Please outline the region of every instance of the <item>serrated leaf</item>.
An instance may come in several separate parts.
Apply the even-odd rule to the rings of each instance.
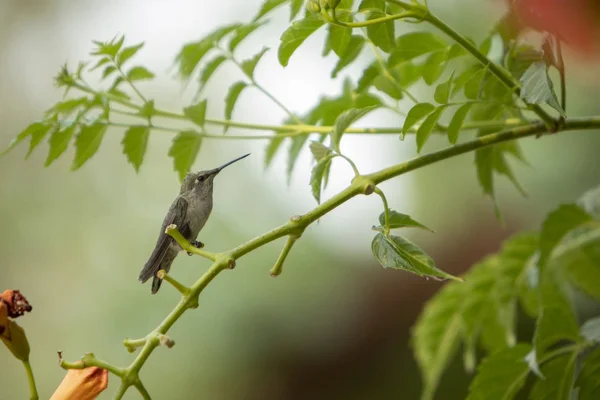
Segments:
[[[136,81],[140,80],[153,79],[155,75],[144,67],[138,66],[131,68],[127,74],[127,78],[131,81]]]
[[[311,172],[310,184],[311,186],[313,196],[319,205],[320,203],[321,190],[325,172],[330,164],[332,159],[337,155],[334,154],[329,154],[320,159],[317,163],[313,168]]]
[[[331,133],[331,144],[333,148],[339,152],[339,147],[341,140],[342,136],[347,128],[353,123],[371,111],[376,108],[376,106],[372,106],[359,109],[353,108],[342,113],[336,120],[333,129]]]
[[[422,74],[424,81],[429,85],[431,85],[437,81],[444,71],[447,64],[448,58],[448,50],[444,51],[439,51],[431,54],[427,59],[424,65],[423,64]]]
[[[262,4],[257,14],[254,18],[253,21],[257,21],[277,7],[287,2],[287,0],[265,0]]]
[[[201,146],[202,138],[196,131],[182,131],[173,139],[172,144],[169,150],[168,155],[173,158],[174,169],[178,174],[180,180],[182,181],[187,173],[189,172],[197,156]]]
[[[247,87],[247,83],[242,81],[238,81],[230,87],[225,99],[225,119],[230,120],[232,116],[233,110],[238,99],[242,91]],[[228,129],[228,125],[225,125],[224,129],[225,133]]]
[[[234,30],[242,25],[238,23],[221,27],[213,31],[202,40],[185,44],[176,57],[175,61],[178,65],[179,73],[180,77],[184,79],[188,79],[202,59],[221,39]]]
[[[154,106],[154,100],[150,100],[145,103],[144,104],[141,109],[138,113],[138,115],[146,118],[149,119],[155,115],[156,114],[156,110]]]
[[[402,62],[411,60],[422,55],[442,50],[448,47],[447,42],[437,35],[429,32],[411,32],[397,37],[396,40],[396,47],[390,54],[388,62],[390,67],[394,66]]]
[[[184,115],[188,118],[194,123],[202,127],[204,126],[207,106],[207,100],[205,99],[194,105],[184,108],[183,111]]]
[[[578,355],[577,351],[571,351],[565,355],[552,359],[545,363],[541,367],[541,372],[545,379],[537,379],[532,388],[529,398],[533,400],[570,400],[575,376],[575,363]]]
[[[385,52],[388,53],[395,48],[395,28],[394,21],[388,21],[367,26],[367,35],[373,44]],[[367,15],[367,20],[371,20],[387,16],[385,12],[374,10]]]
[[[283,142],[285,138],[280,136],[274,135],[273,137],[267,146],[266,150],[265,151],[265,168],[267,168],[271,163],[277,151]]]
[[[526,101],[533,104],[540,104],[545,103],[547,104],[559,112],[562,116],[566,116],[566,113],[559,103],[553,87],[553,84],[548,74],[548,67],[544,61],[539,61],[531,64],[520,79],[522,84],[521,97]]]
[[[258,63],[262,57],[265,53],[265,52],[269,50],[268,48],[264,47],[260,52],[256,54],[251,58],[247,60],[245,60],[241,63],[241,67],[244,72],[249,78],[253,79],[254,71]]]
[[[543,224],[540,239],[540,255],[539,266],[545,265],[553,250],[560,241],[567,233],[576,228],[593,219],[589,214],[576,204],[564,204],[549,214],[546,218]]]
[[[434,231],[422,224],[418,222],[413,219],[409,215],[398,212],[390,209],[388,214],[388,218],[389,228],[392,229],[411,227],[419,228],[433,232]],[[382,212],[379,217],[380,228],[385,226],[385,212]]]
[[[310,14],[303,19],[296,21],[281,35],[279,48],[278,49],[278,59],[280,64],[285,67],[288,63],[290,58],[295,51],[305,40],[325,23],[319,15]]]
[[[358,35],[352,35],[352,36],[346,48],[346,50],[337,63],[331,74],[331,78],[336,78],[338,73],[344,68],[353,62],[357,58],[364,46],[365,41],[363,37]]]
[[[199,79],[200,88],[203,88],[207,83],[220,66],[226,59],[226,56],[220,55],[215,58],[206,64],[199,75]]]
[[[123,48],[118,54],[116,58],[116,63],[121,66],[128,60],[132,57],[144,46],[144,42],[141,42],[141,43],[131,46]]]
[[[48,155],[45,164],[45,168],[52,164],[51,163],[62,155],[67,148],[77,128],[77,124],[72,124],[59,130],[55,130],[52,134],[49,141],[50,146]]]
[[[232,54],[234,52],[238,45],[257,29],[264,25],[268,21],[264,20],[264,21],[253,22],[249,24],[240,26],[235,30],[233,35],[229,43],[229,50]]]
[[[468,289],[466,285],[450,282],[443,286],[439,292],[430,300],[426,304],[412,330],[412,344],[417,362],[423,378],[423,386],[422,399],[432,399],[443,372],[456,353],[461,332],[461,307]]]
[[[445,108],[441,107],[438,107],[426,117],[422,124],[421,124],[417,130],[416,137],[417,147],[417,151],[420,152],[431,134],[443,112]]]
[[[90,67],[90,71],[93,71],[97,69],[103,65],[112,61],[109,58],[105,57],[104,57],[97,61],[96,63],[91,69]]]
[[[139,169],[143,161],[147,147],[150,128],[147,126],[131,126],[126,132],[122,141],[123,151],[129,161],[133,166],[136,172],[139,172]]]
[[[320,142],[316,141],[311,141],[309,145],[309,147],[316,161],[319,161],[324,158],[332,152],[332,149],[331,149]]]
[[[80,128],[80,133],[76,136],[75,145],[76,153],[71,168],[73,170],[77,170],[97,152],[107,128],[107,126],[103,124],[95,124],[91,125],[85,125]]]
[[[94,41],[94,44],[98,47],[90,55],[106,55],[112,58],[116,56],[122,45],[125,37],[122,35],[117,40],[117,36],[108,42],[104,42]]]
[[[61,102],[57,102],[53,107],[46,111],[46,114],[62,114],[63,116],[67,116],[74,112],[78,107],[85,105],[90,101],[87,97],[79,97],[81,98],[69,99]]]
[[[371,245],[372,251],[375,258],[384,268],[400,269],[425,277],[429,277],[440,280],[449,279],[461,281],[461,279],[446,273],[436,267],[434,261],[417,246],[406,239],[398,236],[388,236],[378,233],[374,238]]]
[[[434,111],[436,108],[435,106],[429,103],[419,103],[412,107],[409,111],[405,119],[402,130],[403,136],[405,136],[414,125],[421,120]]]
[[[505,349],[498,352],[487,358],[481,363],[477,374],[469,387],[469,394],[466,400],[503,399],[512,399],[515,395],[523,386],[528,373],[528,366],[524,359],[531,349],[531,346],[527,344],[519,344],[514,347]]]
[[[575,384],[575,387],[579,388],[579,393],[578,400],[597,400],[600,396],[600,379],[597,378],[600,374],[600,348],[598,348],[585,358],[583,366]]]
[[[345,55],[347,46],[350,42],[352,34],[352,28],[331,24],[329,24],[329,34],[327,39],[329,43],[328,48],[330,48],[341,58]],[[348,23],[353,21],[351,10],[336,10],[336,16],[339,21],[344,23]]]
[[[451,144],[455,144],[459,136],[459,134],[467,115],[471,108],[472,104],[470,103],[466,103],[459,107],[452,118],[447,131],[449,141]]]
[[[436,88],[434,94],[434,99],[440,104],[447,104],[449,100],[450,95],[450,91],[453,80],[454,74],[454,70],[450,76],[448,80],[444,82],[439,84]]]

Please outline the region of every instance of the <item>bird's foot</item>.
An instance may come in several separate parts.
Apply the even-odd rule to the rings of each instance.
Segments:
[[[195,247],[199,249],[204,247],[204,244],[201,242],[196,240],[190,243]],[[188,256],[192,256],[194,254],[189,251],[187,252]]]

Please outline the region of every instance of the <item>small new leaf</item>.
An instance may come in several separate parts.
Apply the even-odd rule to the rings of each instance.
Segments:
[[[324,25],[324,22],[320,15],[315,15],[311,14],[300,20],[294,22],[281,36],[280,41],[280,45],[278,49],[278,59],[281,65],[285,67],[288,63],[290,58],[297,48],[312,34],[322,26]]]
[[[329,154],[319,160],[312,170],[310,183],[311,185],[313,197],[314,197],[318,204],[320,204],[321,191],[324,174],[332,160],[336,155],[334,154]]]
[[[404,238],[397,236],[386,236],[379,232],[374,238],[371,245],[373,254],[377,261],[385,268],[401,269],[415,274],[420,276],[429,277],[440,280],[449,279],[460,281],[463,280],[453,276],[437,268],[432,258],[427,255],[416,245]]]
[[[173,158],[174,168],[178,173],[179,179],[183,180],[185,176],[190,170],[196,158],[201,146],[202,138],[196,131],[182,131],[173,140],[172,144],[169,150],[168,155]]]
[[[136,172],[139,172],[139,169],[143,161],[147,147],[150,128],[147,126],[131,126],[126,132],[122,141],[123,151],[129,161],[133,166]]]
[[[269,49],[265,47],[262,50],[251,58],[242,62],[241,67],[245,74],[251,79],[253,79],[254,73],[254,71],[258,63],[262,57]]]
[[[185,116],[189,118],[192,122],[199,126],[204,127],[207,105],[207,101],[206,99],[194,105],[184,108],[183,112]]]
[[[397,212],[393,210],[389,210],[388,221],[390,229],[395,229],[399,228],[412,227],[419,228],[433,232],[434,231],[422,224],[418,222],[413,219],[409,215]],[[385,224],[385,214],[386,213],[382,212],[379,217],[380,226],[373,228],[380,231]]]
[[[91,125],[85,125],[81,127],[80,132],[77,136],[75,142],[75,146],[76,152],[74,160],[71,167],[72,170],[77,170],[97,152],[107,128],[107,126],[103,124],[95,124]]]
[[[319,161],[331,153],[332,153],[332,149],[322,144],[321,142],[317,141],[311,141],[309,145],[310,150],[314,157],[317,162]]]
[[[356,109],[357,108],[350,109],[344,112],[337,118],[335,122],[334,127],[331,133],[331,142],[332,146],[335,150],[339,152],[339,147],[341,140],[342,136],[345,131],[352,123],[361,118],[369,112],[378,107],[376,106],[364,107],[366,108]]]
[[[116,63],[120,66],[121,66],[128,60],[132,57],[144,46],[144,42],[141,42],[141,43],[131,46],[123,48],[117,55],[116,59]]]
[[[225,99],[225,119],[230,120],[232,116],[233,110],[238,99],[242,91],[247,87],[247,83],[242,81],[238,81],[230,87]],[[228,129],[228,125],[225,125],[224,129],[225,133]]]
[[[138,66],[136,66],[131,69],[127,74],[127,78],[131,81],[136,81],[140,80],[153,79],[155,75],[144,67]]]

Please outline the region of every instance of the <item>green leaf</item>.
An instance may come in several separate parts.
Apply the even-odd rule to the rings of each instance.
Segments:
[[[287,2],[287,0],[265,0],[261,6],[257,14],[254,18],[253,21],[257,21],[277,7]]]
[[[290,14],[289,21],[291,21],[297,16],[301,9],[304,3],[304,0],[291,0],[290,3]]]
[[[388,53],[395,48],[395,28],[394,21],[390,20],[382,23],[367,26],[367,35],[371,42],[385,52]],[[374,10],[367,15],[367,20],[371,20],[387,16],[385,12]]]
[[[331,24],[329,24],[329,34],[327,39],[329,43],[328,48],[330,48],[341,58],[345,55],[346,49],[350,42],[352,34],[352,28]],[[348,10],[336,10],[336,16],[339,21],[345,23],[353,22],[352,12]]]
[[[179,179],[182,181],[187,173],[189,172],[196,158],[201,146],[202,138],[197,132],[189,130],[180,132],[173,140],[168,155],[173,158],[174,168],[176,172],[178,172]]]
[[[97,61],[97,63],[88,71],[93,71],[97,69],[101,66],[111,61],[110,58],[106,57],[104,57]]]
[[[123,48],[117,55],[116,59],[116,63],[120,66],[121,66],[128,60],[132,57],[144,46],[144,42],[141,42],[141,43],[131,46]]]
[[[317,141],[311,141],[309,145],[309,147],[316,161],[319,161],[327,156],[331,153],[332,153],[332,149],[322,144],[321,142]]]
[[[554,91],[553,84],[548,74],[548,67],[544,61],[539,61],[531,64],[521,78],[522,87],[521,94],[521,98],[530,103],[537,104],[547,103],[550,106],[559,112],[562,116],[566,116],[566,113],[559,103],[555,92]]]
[[[75,142],[75,147],[76,151],[74,160],[71,167],[72,170],[77,170],[97,152],[107,128],[107,126],[103,124],[95,124],[91,125],[85,125],[81,127],[80,132],[77,136]]]
[[[540,239],[540,255],[539,266],[545,265],[553,250],[560,241],[567,233],[593,219],[592,217],[580,207],[574,204],[562,204],[559,208],[548,214],[543,224]]]
[[[341,140],[342,136],[347,128],[353,123],[357,120],[361,118],[368,113],[378,107],[372,106],[359,109],[350,109],[342,113],[336,120],[333,129],[331,133],[331,144],[333,148],[339,152],[339,147]]]
[[[251,58],[247,60],[245,60],[241,63],[241,67],[244,72],[249,78],[253,79],[254,73],[254,71],[258,63],[262,57],[269,49],[265,47],[263,47],[263,48],[260,52],[256,54]]]
[[[183,112],[185,116],[189,119],[194,123],[202,127],[204,126],[207,106],[207,101],[206,99],[194,105],[184,108]]]
[[[578,355],[577,351],[572,351],[565,355],[554,358],[544,363],[541,367],[541,372],[545,379],[537,379],[532,388],[529,398],[533,400],[570,400],[575,376],[575,363]]]
[[[290,182],[293,169],[301,151],[305,143],[308,139],[308,136],[296,136],[291,138],[291,144],[288,151],[287,169],[287,173],[288,183]]]
[[[423,67],[422,73],[424,81],[429,85],[431,85],[437,81],[442,74],[447,64],[448,58],[448,50],[444,51],[439,51],[431,54],[427,59]]]
[[[331,163],[332,159],[337,155],[333,154],[329,154],[320,159],[317,163],[312,169],[310,182],[313,196],[319,205],[320,203],[321,189],[325,171]]]
[[[388,75],[381,74],[377,76],[373,82],[375,88],[391,97],[392,99],[399,100],[403,97],[402,89],[399,83],[395,79],[388,76]]]
[[[429,103],[419,103],[412,107],[409,111],[405,119],[402,131],[404,137],[412,127],[418,122],[434,111],[436,108],[435,106]]]
[[[179,73],[180,77],[184,79],[188,79],[202,59],[222,38],[242,25],[238,23],[239,24],[233,24],[218,28],[207,35],[204,39],[184,45],[176,57],[175,61],[178,65]]]
[[[434,231],[422,224],[418,222],[413,219],[409,215],[397,212],[393,210],[389,210],[388,221],[390,229],[394,229],[408,227],[412,227],[419,228],[433,232]],[[385,214],[386,213],[382,212],[379,217],[380,228],[385,225]]]
[[[404,238],[396,236],[388,236],[378,233],[374,238],[371,245],[373,254],[377,261],[385,268],[401,269],[415,274],[421,276],[430,277],[436,279],[449,279],[463,281],[459,278],[455,277],[440,270],[436,267],[434,261],[417,246]]]
[[[388,62],[390,67],[394,66],[402,62],[411,60],[422,55],[446,49],[448,46],[447,42],[438,35],[428,32],[411,32],[396,38],[396,47],[391,53]]]
[[[357,92],[362,92],[368,89],[373,83],[376,77],[380,74],[380,70],[378,65],[375,61],[374,63],[370,64],[367,68],[363,70],[363,73],[359,79],[357,86]]]
[[[278,60],[283,67],[287,66],[290,58],[297,48],[312,34],[322,26],[324,25],[323,19],[318,15],[311,14],[306,17],[293,23],[281,36],[280,40],[281,42],[278,51]]]
[[[253,22],[249,24],[240,26],[235,30],[233,35],[229,43],[229,50],[232,54],[239,44],[252,33],[260,27],[264,25],[268,21],[262,21],[258,22]]]
[[[156,110],[154,106],[154,100],[149,100],[143,105],[141,110],[138,113],[138,115],[146,118],[149,119],[155,115],[156,115]]]
[[[486,71],[485,69],[481,68],[472,74],[470,79],[466,83],[464,87],[464,93],[467,98],[473,100],[479,99],[482,85],[482,80]]]
[[[116,56],[120,49],[124,41],[124,37],[123,35],[118,38],[116,37],[111,40],[112,41],[106,42],[93,41],[96,46],[96,50],[90,53],[93,55],[106,55],[112,58]]]
[[[438,103],[443,104],[447,104],[449,100],[450,95],[450,91],[454,75],[454,70],[450,76],[448,80],[444,82],[439,84],[435,89],[434,98]]]
[[[430,300],[426,304],[412,330],[412,345],[419,368],[423,377],[423,386],[422,399],[432,399],[443,372],[456,353],[461,332],[461,308],[468,290],[467,285],[450,282],[443,286],[439,292]]]
[[[472,104],[470,103],[466,103],[459,107],[452,118],[447,131],[448,137],[451,144],[455,144],[457,142],[459,134],[467,115],[471,108]]]
[[[136,81],[141,80],[152,79],[156,76],[155,75],[144,67],[138,66],[137,67],[133,67],[127,74],[127,78],[131,81]]]
[[[29,149],[28,156],[33,150],[41,141],[53,125],[39,122],[36,122],[31,124],[25,129],[21,132],[10,142],[8,147],[0,154],[0,157],[4,155],[14,148],[14,147],[27,138],[31,138],[30,151]]]
[[[230,120],[232,116],[233,110],[238,99],[242,91],[247,87],[247,83],[242,81],[238,81],[230,87],[225,99],[225,119]],[[225,133],[228,129],[228,125],[225,125],[224,129]]]
[[[332,72],[331,75],[332,78],[336,78],[338,73],[344,68],[353,62],[358,56],[363,48],[365,41],[363,37],[359,35],[352,35],[345,52],[340,58]]]
[[[584,363],[575,385],[579,390],[578,400],[595,400],[600,398],[600,379],[597,378],[600,376],[600,348],[598,348],[585,358]]]
[[[62,155],[67,148],[77,128],[77,124],[72,124],[61,129],[54,131],[51,136],[49,142],[50,147],[48,156],[45,163],[45,168],[52,164],[51,163]]]
[[[423,122],[419,127],[417,131],[416,137],[417,145],[417,151],[420,152],[428,139],[432,131],[435,127],[444,110],[444,107],[437,107],[432,113],[427,116]]]
[[[286,137],[282,137],[275,135],[273,137],[267,146],[266,150],[265,151],[265,168],[269,166],[271,163],[277,151],[283,142],[285,138]]]
[[[519,344],[514,347],[505,349],[498,352],[487,358],[481,363],[477,374],[471,383],[467,400],[471,400],[512,399],[523,386],[528,373],[528,366],[524,359],[531,350],[531,346],[527,344]]]
[[[61,102],[57,102],[53,107],[46,112],[48,114],[61,114],[64,116],[68,116],[80,107],[87,104],[90,100],[86,97],[79,97],[81,98],[69,99]]]
[[[220,66],[226,59],[226,56],[220,55],[215,58],[206,64],[199,75],[199,79],[200,88],[203,88],[207,83]]]
[[[122,142],[123,148],[123,152],[126,156],[128,160],[133,166],[136,172],[139,172],[139,169],[143,161],[147,147],[150,128],[147,126],[131,126],[126,132]]]
[[[108,77],[118,69],[113,65],[106,66],[102,73],[102,79],[106,79]]]

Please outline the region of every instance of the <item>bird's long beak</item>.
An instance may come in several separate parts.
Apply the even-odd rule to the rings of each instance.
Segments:
[[[221,166],[216,169],[218,174],[218,172],[219,172],[226,167],[246,157],[250,155],[250,153],[249,153],[228,162]]]

